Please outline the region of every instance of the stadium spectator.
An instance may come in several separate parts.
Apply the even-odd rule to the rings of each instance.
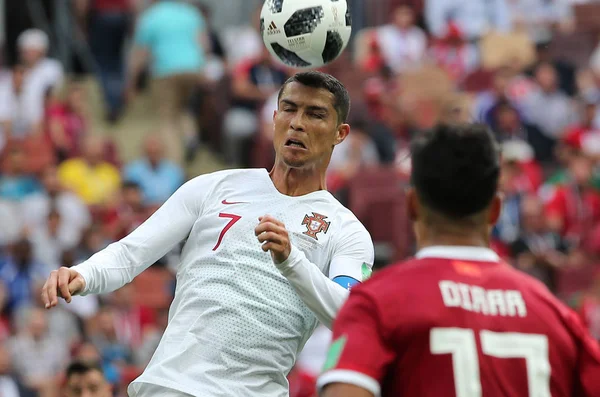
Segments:
[[[380,163],[377,148],[367,130],[368,124],[364,122],[354,122],[352,132],[345,141],[338,145],[331,158],[328,170],[328,187],[332,192],[336,192],[341,189],[346,188],[348,183],[362,169],[376,166]]]
[[[164,143],[160,136],[152,135],[145,139],[144,144],[144,156],[126,165],[123,171],[123,180],[136,183],[142,190],[145,204],[153,206],[159,205],[167,200],[184,182],[184,172],[179,165],[167,159],[164,155]]]
[[[36,193],[40,188],[38,181],[31,175],[27,171],[27,158],[23,149],[19,146],[13,146],[8,148],[4,158],[4,171],[0,176],[0,199],[17,201],[21,200],[32,194]]]
[[[511,28],[511,23],[507,0],[491,0],[493,1],[479,0],[466,1],[458,0],[427,0],[425,3],[425,17],[429,32],[435,37],[439,38],[447,36],[450,30],[450,26],[449,22],[455,26],[467,40],[477,40],[490,30],[494,30],[502,32],[508,32]]]
[[[29,237],[33,247],[34,257],[36,261],[43,262],[52,268],[59,268],[61,265],[62,253],[67,250],[74,248],[79,241],[79,234],[77,230],[63,221],[58,210],[52,209],[49,213],[44,227],[37,227],[31,230]]]
[[[65,189],[61,184],[58,177],[58,172],[56,167],[52,166],[44,169],[40,177],[40,181],[43,188],[35,193],[28,196],[20,203],[22,216],[26,224],[29,229],[42,228],[46,223],[46,221],[51,211],[56,211],[65,227],[69,228],[71,233],[74,233],[77,241],[79,241],[85,229],[91,225],[91,218],[89,210],[80,198],[73,192]]]
[[[262,51],[258,57],[241,62],[233,72],[232,91],[232,107],[225,116],[224,123],[224,145],[228,162],[232,164],[238,164],[249,165],[250,145],[259,128],[257,112],[264,103],[277,92],[288,76],[286,70],[275,61],[264,45]]]
[[[24,222],[22,218],[22,214],[20,212],[20,202],[16,202],[3,199],[0,199],[0,225],[3,225],[0,229],[0,258],[2,257],[1,248],[16,241],[20,237],[24,227]]]
[[[566,128],[566,129],[562,142],[572,149],[578,150],[582,150],[587,146],[592,144],[591,140],[600,138],[600,127],[597,120],[598,110],[598,101],[600,97],[594,96],[588,97],[584,97],[579,103],[580,112],[581,116],[578,122]]]
[[[376,75],[366,80],[364,84],[364,97],[370,116],[379,121],[387,120],[390,113],[394,113],[398,111],[398,98],[401,94],[401,89],[399,81],[391,68],[387,66],[382,66],[378,71]]]
[[[108,244],[112,242],[108,237],[103,234],[103,230],[100,224],[96,223],[85,231],[82,237],[81,243],[77,250],[75,255],[76,259],[75,262],[78,263],[88,259],[90,257],[95,253],[106,247]]]
[[[553,141],[562,138],[565,132],[565,128],[576,121],[573,101],[565,94],[558,89],[558,83],[557,74],[554,66],[548,63],[541,63],[535,70],[535,79],[538,87],[528,95],[525,101],[524,116],[531,123],[538,127],[545,136]]]
[[[125,63],[123,54],[127,37],[132,20],[133,2],[129,0],[76,0],[76,8],[80,21],[85,21],[86,25],[82,28],[87,30],[90,48],[95,58],[98,77],[100,81],[103,93],[106,110],[106,119],[111,122],[117,121],[122,111],[125,92]]]
[[[13,365],[9,351],[5,343],[0,343],[0,395],[4,397],[38,397],[34,391],[26,387],[18,375],[14,373]]]
[[[49,98],[47,104],[45,122],[46,134],[47,138],[52,144],[57,156],[59,162],[63,161],[69,158],[75,157],[80,153],[81,147],[81,143],[85,136],[87,128],[90,123],[86,102],[85,90],[81,83],[77,82],[70,82],[66,89],[66,101],[61,101],[56,97]]]
[[[28,105],[25,101],[24,86],[25,75],[26,71],[24,65],[15,65],[10,72],[0,75],[0,151],[5,146],[6,142],[12,139],[22,139],[28,135],[41,131],[41,126],[39,122],[31,119]]]
[[[105,378],[102,368],[98,365],[82,362],[73,362],[66,368],[65,397],[113,397],[111,387]]]
[[[34,261],[31,244],[25,237],[12,244],[8,253],[0,270],[0,279],[6,286],[8,291],[9,297],[7,308],[11,313],[23,306],[29,306],[34,304],[37,295],[39,295],[39,281],[43,280],[44,274],[49,270],[47,265]]]
[[[152,213],[152,208],[146,205],[143,200],[143,195],[140,186],[133,182],[126,182],[122,185],[120,197],[115,205],[105,209],[102,219],[104,227],[104,235],[113,241],[117,241],[124,237],[135,229],[145,221]]]
[[[252,14],[252,19],[241,25],[229,26],[224,29],[222,36],[227,63],[230,71],[235,70],[241,62],[259,57],[263,49],[264,45],[260,30],[260,14],[263,6],[260,3]]]
[[[567,245],[560,235],[551,231],[548,226],[545,218],[543,202],[536,195],[527,195],[520,201],[520,224],[521,228],[518,238],[510,245],[511,257],[515,258],[515,266],[519,269],[542,281],[552,292],[556,291],[558,271],[566,262]]]
[[[94,344],[89,341],[84,341],[74,349],[73,355],[73,360],[79,362],[90,365],[100,365],[105,378],[109,383],[111,385],[118,385],[120,378],[119,368],[115,365],[109,362],[103,362],[102,357],[99,351]]]
[[[587,235],[600,218],[600,194],[591,185],[593,170],[593,160],[584,153],[579,153],[569,159],[568,169],[569,177],[565,183],[554,186],[549,189],[548,198],[546,205],[546,214],[551,230],[558,233],[565,238],[571,246],[578,246],[583,236]]]
[[[392,12],[392,23],[378,28],[376,35],[378,42],[378,46],[381,50],[385,64],[390,67],[397,73],[414,68],[419,67],[425,55],[427,46],[427,38],[423,30],[415,25],[415,21],[416,17],[414,8],[408,4],[401,4]]]
[[[58,173],[59,179],[62,184],[76,193],[87,205],[100,206],[108,203],[118,191],[121,181],[119,170],[113,165],[104,160],[105,148],[105,144],[102,138],[95,136],[89,136],[84,140],[82,156],[64,161],[58,168]]]
[[[136,299],[135,289],[133,285],[129,284],[114,292],[109,296],[108,301],[113,309],[114,328],[118,339],[124,344],[136,349],[144,343],[146,335],[152,332],[156,327],[156,317],[154,311],[140,303]]]
[[[509,9],[511,21],[516,31],[525,31],[534,43],[546,44],[552,39],[554,31],[557,27],[564,31],[571,31],[574,17],[572,7],[569,1],[522,0],[509,0],[507,3]]]
[[[115,310],[110,306],[105,306],[100,309],[94,320],[94,325],[89,332],[89,336],[90,340],[98,350],[102,358],[103,365],[111,365],[116,367],[119,371],[132,362],[132,346],[129,346],[120,340],[115,325]]]
[[[459,83],[471,73],[478,69],[480,65],[479,53],[476,45],[467,41],[464,35],[455,24],[449,24],[447,35],[440,38],[436,38],[429,49],[427,56],[432,59],[434,63],[440,67],[445,71],[452,81]],[[480,1],[476,0],[474,2]]]
[[[18,332],[9,342],[11,357],[16,372],[23,380],[25,385],[33,389],[42,397],[57,397],[59,375],[68,361],[69,353],[68,347],[60,340],[53,339],[49,333],[46,311],[40,308],[30,308],[25,318],[26,327]]]
[[[202,82],[202,74],[206,61],[206,50],[211,48],[204,19],[198,8],[182,1],[161,1],[157,2],[142,12],[137,23],[128,78],[128,91],[131,96],[135,95],[137,82],[143,67],[150,62],[155,104],[163,124],[161,130],[164,134],[169,156],[179,163],[183,161],[184,145],[192,144],[197,135],[196,126],[187,108],[192,94]]]
[[[43,121],[46,97],[48,92],[52,92],[62,86],[64,78],[64,72],[62,64],[56,60],[48,58],[47,54],[49,47],[49,40],[47,34],[38,29],[29,29],[20,34],[18,41],[20,60],[26,69],[23,85],[23,106],[26,111],[26,115],[31,124],[38,125]]]
[[[491,87],[476,93],[475,100],[473,107],[474,111],[474,121],[484,123],[491,125],[493,116],[492,111],[499,103],[506,102],[511,105],[515,106],[515,103],[509,95],[511,82],[514,76],[514,72],[509,67],[505,67],[492,71],[493,75]]]
[[[530,145],[535,155],[536,160],[546,163],[551,161],[554,157],[554,142],[546,137],[536,126],[526,123],[521,115],[516,108],[507,101],[500,101],[489,112],[490,116],[489,125],[493,128],[496,138],[501,142],[505,142],[514,140],[521,141]]]

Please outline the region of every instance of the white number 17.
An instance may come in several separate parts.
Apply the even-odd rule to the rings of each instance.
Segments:
[[[546,335],[515,333],[499,333],[482,330],[480,336],[483,354],[498,358],[524,358],[526,363],[529,397],[551,397],[550,390],[550,367],[548,355],[548,339]],[[452,354],[455,388],[456,397],[478,397],[482,395],[477,348],[474,331],[470,329],[456,328],[433,328],[430,334],[430,348],[432,354]]]

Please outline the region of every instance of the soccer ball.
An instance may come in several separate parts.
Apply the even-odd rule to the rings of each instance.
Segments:
[[[295,68],[318,68],[333,61],[340,55],[347,45],[351,34],[351,20],[350,11],[346,0],[265,0],[260,17],[260,29],[265,44],[270,53],[286,65]]]

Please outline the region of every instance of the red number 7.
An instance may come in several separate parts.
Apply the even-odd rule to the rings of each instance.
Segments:
[[[218,240],[215,246],[212,250],[214,251],[219,247],[226,232],[237,222],[241,219],[241,216],[236,215],[232,214],[223,213],[219,213],[219,217],[224,218],[230,218],[230,220],[220,233]]]

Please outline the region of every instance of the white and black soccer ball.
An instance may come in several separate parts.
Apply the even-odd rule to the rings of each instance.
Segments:
[[[341,54],[348,44],[351,33],[351,20],[350,11],[346,0],[265,0],[262,10],[260,20],[261,32],[264,42],[270,53],[286,65],[295,68],[318,68],[333,61]]]

